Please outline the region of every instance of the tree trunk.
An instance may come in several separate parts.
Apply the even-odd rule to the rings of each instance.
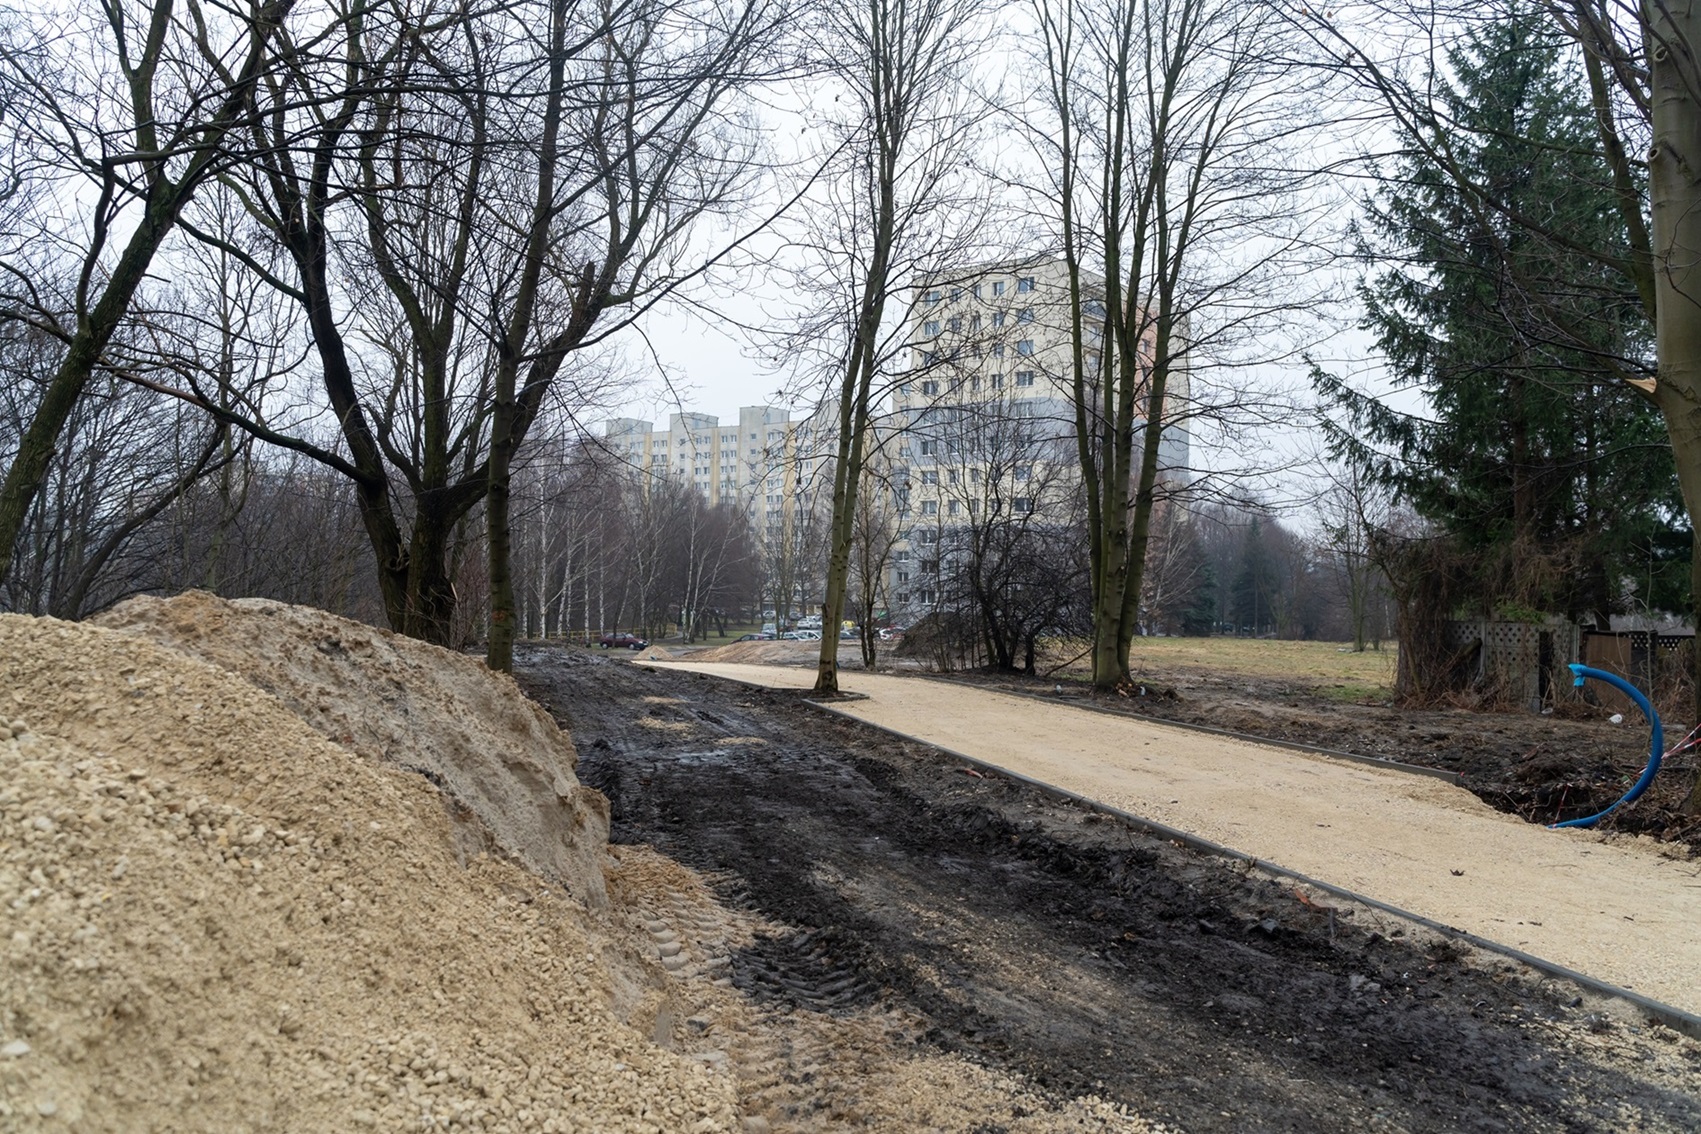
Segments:
[[[0,489],[0,583],[7,579],[14,548],[57,450],[58,440],[112,337],[123,320],[157,250],[169,234],[189,193],[187,187],[160,181],[146,202],[144,216],[123,250],[94,308],[80,312],[77,328],[22,437]]]
[[[1658,378],[1654,396],[1667,426],[1683,499],[1692,524],[1691,610],[1697,626],[1701,629],[1701,526],[1695,523],[1701,515],[1701,313],[1694,298],[1701,287],[1701,109],[1684,72],[1689,46],[1701,41],[1701,8],[1693,4],[1669,5],[1650,3],[1644,5],[1651,65],[1653,142],[1648,161],[1656,290],[1656,343]],[[1701,720],[1701,650],[1696,650],[1692,659],[1693,719]],[[1691,812],[1701,811],[1701,782],[1698,778],[1685,804]]]
[[[513,382],[511,376],[504,389],[499,385],[492,413],[489,476],[486,491],[486,512],[490,606],[490,623],[486,662],[489,669],[512,673],[515,632],[515,595],[512,570],[511,490],[511,464],[515,446]]]

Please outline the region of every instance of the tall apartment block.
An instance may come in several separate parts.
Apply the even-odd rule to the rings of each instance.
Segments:
[[[950,528],[996,512],[1031,515],[1036,523],[1061,523],[1061,509],[1080,481],[1072,385],[1073,353],[1066,267],[1060,259],[1037,259],[990,266],[920,287],[913,294],[907,318],[910,369],[895,389],[887,427],[900,432],[890,479],[897,486],[900,538],[894,546],[887,584],[896,617],[918,614],[935,600],[943,544],[948,545]],[[1160,441],[1160,476],[1185,480],[1189,446],[1186,430],[1177,422],[1165,426]],[[1104,308],[1089,300],[1085,346],[1089,371],[1096,369]],[[1185,407],[1190,390],[1183,369],[1172,375],[1168,404]]]
[[[788,410],[768,406],[740,407],[736,424],[721,424],[716,416],[689,412],[671,414],[665,430],[657,429],[647,420],[627,418],[609,420],[604,427],[604,447],[635,469],[693,485],[712,505],[727,504],[747,509],[759,529],[775,525],[819,466],[809,421],[793,422]]]

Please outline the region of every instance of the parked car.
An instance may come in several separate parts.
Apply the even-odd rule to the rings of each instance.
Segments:
[[[599,644],[603,649],[616,648],[625,648],[633,650],[642,650],[649,645],[648,640],[631,633],[621,632],[604,633],[599,640]]]
[[[775,640],[775,634],[770,632],[745,633],[734,640],[735,642],[760,641],[764,641]]]

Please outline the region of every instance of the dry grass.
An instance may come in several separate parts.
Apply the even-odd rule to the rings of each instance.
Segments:
[[[1167,672],[1193,670],[1212,674],[1285,679],[1354,700],[1385,693],[1393,684],[1397,654],[1394,644],[1386,644],[1383,650],[1355,653],[1340,643],[1287,641],[1220,637],[1136,638],[1131,649],[1131,666],[1135,673],[1157,676]],[[1048,665],[1055,665],[1079,653],[1086,645],[1057,643],[1049,652]],[[1083,676],[1091,669],[1085,656],[1061,671],[1068,676]]]

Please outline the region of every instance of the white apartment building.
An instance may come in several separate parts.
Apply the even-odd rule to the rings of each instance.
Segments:
[[[1080,479],[1072,388],[1072,346],[1066,266],[1060,259],[1038,259],[991,266],[915,290],[908,315],[909,373],[895,388],[888,427],[901,432],[889,480],[896,486],[900,536],[893,548],[887,581],[893,616],[906,620],[924,611],[936,601],[941,543],[949,543],[950,529],[993,514],[1022,515],[1035,524],[1062,524],[1070,518],[1062,514]],[[1189,447],[1186,430],[1178,423],[1166,427],[1160,441],[1160,475],[1184,479]],[[1103,329],[1089,324],[1104,315],[1101,305],[1088,303],[1087,364],[1093,368]],[[1185,407],[1189,392],[1185,370],[1172,374],[1168,404]]]

